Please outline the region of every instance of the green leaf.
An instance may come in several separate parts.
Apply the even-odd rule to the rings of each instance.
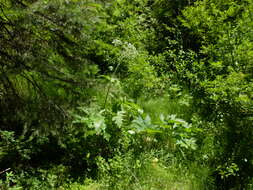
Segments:
[[[124,111],[120,111],[116,113],[118,114],[111,119],[116,123],[116,124],[118,127],[122,127],[123,125],[124,118],[126,114],[126,112]]]

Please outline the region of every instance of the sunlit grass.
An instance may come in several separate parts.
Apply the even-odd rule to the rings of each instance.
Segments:
[[[173,115],[171,114],[177,115],[177,117],[187,120],[191,118],[192,113],[190,105],[190,100],[191,102],[190,96],[186,95],[181,97],[172,99],[168,96],[159,97],[147,100],[143,98],[138,99],[138,104],[143,108],[146,113],[150,114],[150,116],[154,119],[159,118],[161,114],[166,115]]]
[[[183,165],[175,159],[176,160],[169,162],[165,162],[166,158],[153,157],[155,156],[152,152],[148,153],[142,154],[139,160],[140,162],[140,167],[133,166],[134,158],[129,157],[120,159],[114,162],[113,163],[113,167],[117,164],[116,169],[110,170],[111,175],[105,175],[101,178],[99,182],[101,186],[94,184],[90,187],[97,188],[100,190],[206,190],[210,190],[215,189],[209,184],[212,184],[212,181],[210,177],[210,170],[203,166],[198,166],[197,164],[189,162]]]

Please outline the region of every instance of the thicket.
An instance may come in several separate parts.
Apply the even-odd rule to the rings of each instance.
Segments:
[[[253,3],[249,0],[238,1],[234,0],[221,1],[217,0],[117,0],[113,1],[75,0],[0,0],[0,189],[48,189],[132,189],[136,190],[169,189],[253,189],[253,179],[252,123],[253,115],[253,13]]]

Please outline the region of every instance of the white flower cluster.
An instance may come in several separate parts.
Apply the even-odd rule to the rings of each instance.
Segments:
[[[123,47],[122,54],[122,58],[135,58],[138,54],[138,52],[135,46],[132,44],[128,42],[122,42],[122,41],[118,39],[114,39],[112,43],[116,46],[121,46]]]

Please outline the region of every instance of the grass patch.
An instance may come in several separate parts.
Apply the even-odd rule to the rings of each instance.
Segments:
[[[191,104],[191,97],[188,95],[183,95],[177,98],[171,98],[165,95],[161,97],[158,97],[146,100],[145,98],[141,98],[138,100],[138,104],[143,108],[145,112],[149,114],[152,118],[152,119],[159,118],[161,114],[166,115],[173,115],[171,114],[177,115],[177,117],[184,119],[188,121],[191,117],[192,116],[192,112],[190,104]]]
[[[101,167],[105,168],[105,166],[110,169],[101,173],[103,173],[101,180],[102,187],[101,185],[98,189],[119,190],[205,190],[209,190],[214,189],[212,186],[212,181],[209,176],[210,176],[210,172],[208,168],[197,166],[197,164],[181,165],[176,162],[178,161],[165,162],[166,158],[158,158],[151,154],[145,153],[147,154],[142,154],[140,158],[135,159],[129,155],[126,157],[118,157],[111,160],[109,164]]]

